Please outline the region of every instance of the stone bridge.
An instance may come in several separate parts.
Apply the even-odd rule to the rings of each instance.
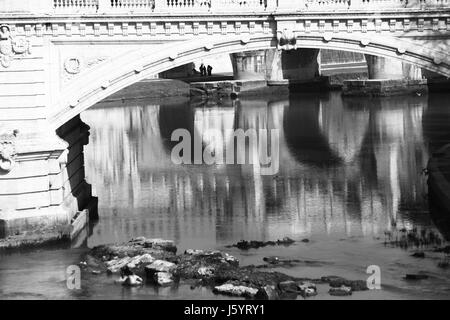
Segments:
[[[80,123],[79,114],[98,102],[123,88],[159,73],[204,57],[219,54],[232,54],[236,71],[252,77],[255,70],[247,70],[239,59],[243,56],[263,57],[265,79],[276,80],[314,75],[318,48],[358,52],[368,55],[370,78],[411,77],[422,69],[450,77],[450,5],[449,0],[145,0],[0,0],[0,237],[22,234],[40,229],[45,234],[73,234],[87,217],[87,209],[95,213],[96,201],[92,196],[90,186],[85,182],[83,148],[88,141],[88,129]],[[288,51],[294,64],[280,64],[280,57]]]

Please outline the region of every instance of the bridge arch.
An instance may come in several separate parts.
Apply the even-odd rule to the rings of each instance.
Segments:
[[[210,55],[223,54],[246,51],[277,48],[278,40],[271,34],[250,36],[250,35],[195,38],[191,40],[163,45],[157,47],[158,52],[151,52],[146,48],[125,53],[115,58],[104,62],[84,73],[70,83],[60,94],[51,107],[50,126],[55,129],[93,105],[120,90],[160,72],[179,66]],[[450,77],[450,58],[447,53],[434,49],[432,44],[425,44],[384,35],[368,37],[354,34],[343,34],[303,33],[296,35],[296,48],[306,48],[329,49],[357,52],[401,60],[443,75]]]

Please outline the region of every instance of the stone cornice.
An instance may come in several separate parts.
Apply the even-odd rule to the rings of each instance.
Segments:
[[[145,19],[141,17],[116,17],[109,19],[94,17],[79,17],[75,19],[58,20],[53,17],[48,22],[19,20],[20,22],[2,20],[3,23],[9,26],[13,35],[31,37],[49,37],[54,43],[60,39],[73,41],[77,39],[107,39],[111,40],[147,36],[164,36],[164,41],[187,39],[189,36],[203,34],[211,35],[242,34],[275,33],[283,24],[288,23],[298,32],[331,32],[335,33],[370,32],[400,32],[411,35],[411,32],[418,32],[423,36],[439,35],[450,31],[450,12],[434,12],[434,15],[418,16],[395,13],[379,16],[371,14],[362,14],[358,16],[349,14],[343,15],[329,14],[320,16],[309,14],[292,14],[261,17],[217,16],[212,16],[203,18],[178,20],[171,17]]]
[[[178,22],[196,21],[200,22],[207,21],[221,21],[226,20],[230,21],[241,20],[274,20],[313,18],[333,18],[358,19],[371,17],[374,18],[383,18],[388,16],[392,16],[410,18],[416,18],[443,17],[450,16],[450,7],[439,9],[435,8],[429,9],[406,9],[402,8],[398,9],[376,10],[371,11],[365,10],[342,10],[324,11],[314,10],[282,11],[240,12],[213,13],[207,12],[165,13],[137,13],[129,14],[117,13],[99,14],[95,13],[79,14],[53,14],[49,15],[21,13],[15,14],[0,14],[0,18],[3,23],[14,23],[18,24],[33,23],[64,23],[68,20],[75,22],[93,21],[100,22],[123,21],[123,20],[136,21],[152,21],[150,20]]]

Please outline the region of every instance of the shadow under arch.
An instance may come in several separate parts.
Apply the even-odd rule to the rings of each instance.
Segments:
[[[286,139],[286,143],[292,155],[298,162],[317,167],[330,167],[342,164],[342,159],[331,149],[326,137],[322,134],[319,122],[320,102],[320,98],[313,95],[302,95],[302,100],[294,99],[290,99],[289,107],[285,109],[283,120],[284,134]]]
[[[440,93],[430,93],[428,96],[428,106],[423,114],[422,123],[424,138],[428,147],[429,154],[431,154],[450,142],[450,102],[448,99],[448,94]]]
[[[193,108],[188,101],[168,105],[162,104],[160,105],[158,119],[160,132],[165,149],[170,156],[172,149],[181,141],[171,141],[172,134],[175,130],[180,129],[188,130],[191,140],[191,151],[192,161],[194,155],[193,151],[194,145],[194,140],[196,137],[195,123],[194,118],[195,116]]]

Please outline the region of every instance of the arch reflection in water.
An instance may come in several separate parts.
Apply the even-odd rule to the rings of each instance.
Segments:
[[[95,243],[125,240],[131,237],[143,234],[178,240],[185,247],[210,247],[234,242],[241,239],[274,239],[284,236],[372,236],[381,234],[395,223],[397,227],[432,226],[425,199],[425,179],[419,174],[426,165],[429,153],[422,134],[422,117],[427,108],[427,100],[419,97],[366,101],[355,99],[342,99],[339,95],[332,94],[322,97],[302,96],[283,101],[253,100],[224,101],[207,105],[197,105],[188,101],[157,105],[141,101],[136,105],[119,106],[101,105],[84,113],[83,118],[91,127],[91,142],[86,151],[86,165],[89,182],[96,186],[99,199],[100,222],[89,241]],[[261,176],[250,165],[175,165],[170,160],[171,147],[170,135],[175,128],[185,128],[193,135],[201,136],[207,128],[223,129],[280,128],[280,170],[277,176]],[[214,148],[224,148],[229,141],[225,138],[223,144]]]

